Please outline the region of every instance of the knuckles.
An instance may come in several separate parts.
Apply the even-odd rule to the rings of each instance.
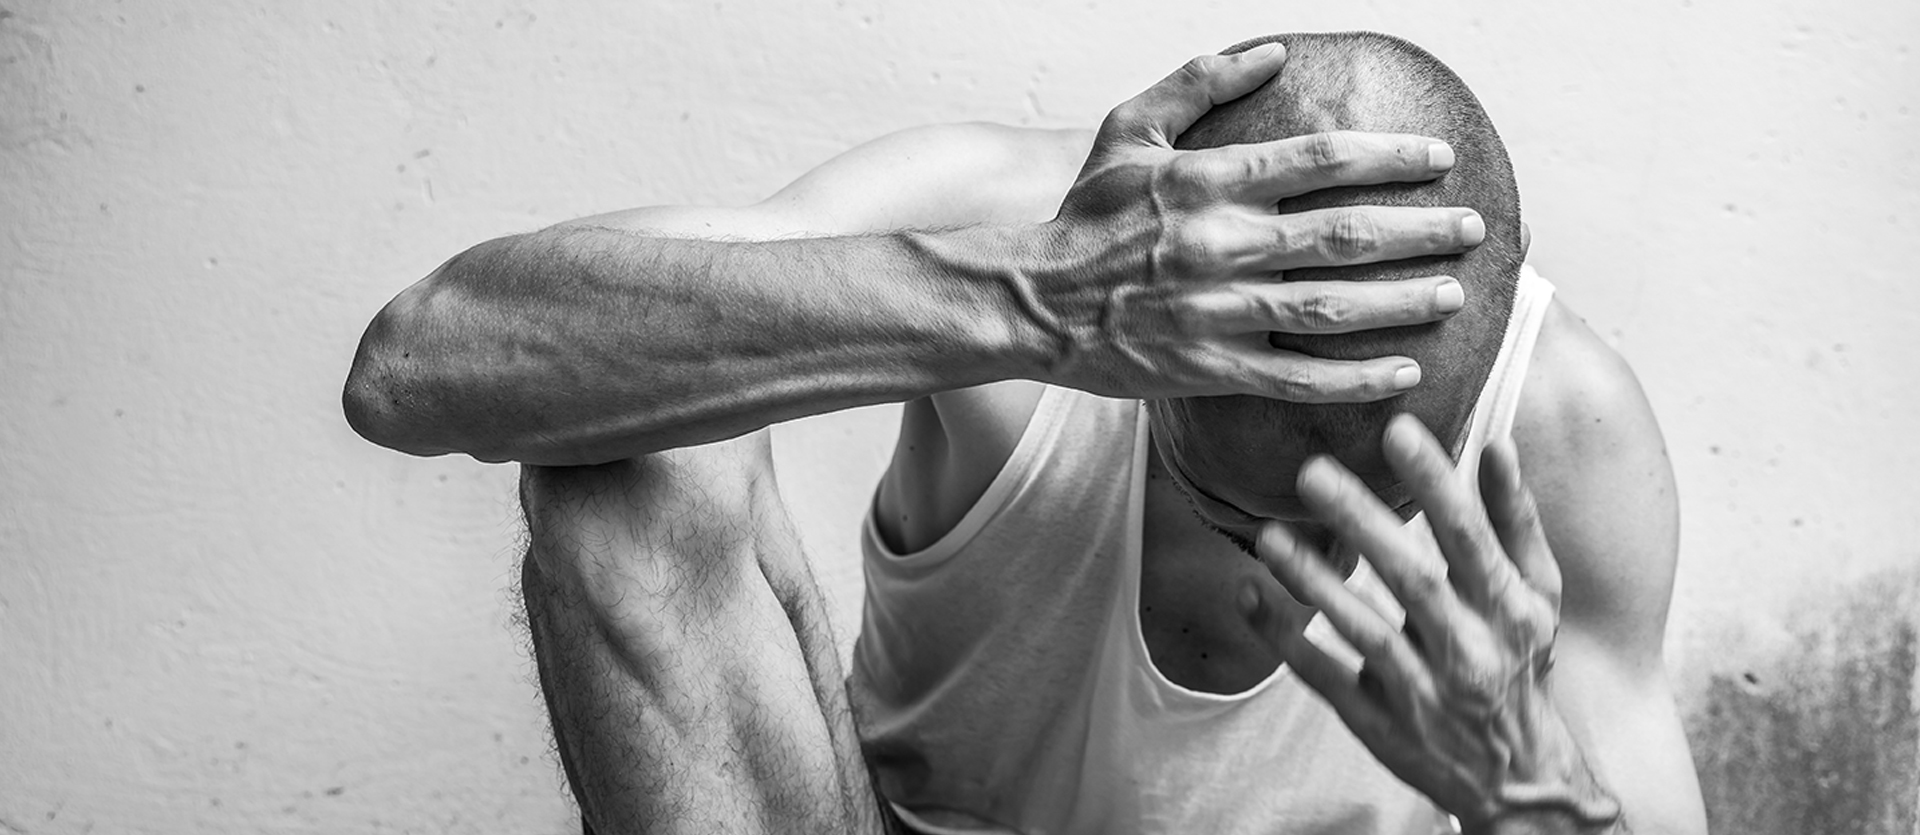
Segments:
[[[1444,567],[1422,560],[1407,569],[1402,578],[1404,593],[1410,602],[1440,599],[1448,585],[1447,573]]]
[[[1375,252],[1379,247],[1380,231],[1373,218],[1365,212],[1357,209],[1335,210],[1329,218],[1321,239],[1323,254],[1330,261],[1338,263],[1358,260]]]
[[[1327,385],[1323,373],[1309,367],[1304,367],[1296,363],[1290,363],[1275,374],[1271,385],[1276,398],[1297,402],[1315,402],[1321,398],[1316,395]]]
[[[1502,701],[1515,672],[1525,666],[1520,657],[1510,655],[1498,645],[1493,635],[1477,630],[1468,630],[1462,633],[1451,634],[1446,639],[1449,645],[1441,655],[1450,660],[1441,676],[1454,695],[1463,697],[1464,707],[1490,707]]]
[[[1475,659],[1464,662],[1457,669],[1453,678],[1456,691],[1468,697],[1466,703],[1469,708],[1489,709],[1502,702],[1509,676],[1503,665]]]
[[[1392,655],[1397,639],[1396,635],[1383,631],[1368,631],[1351,637],[1352,646],[1364,657],[1370,659],[1377,658],[1385,659]]]
[[[1536,599],[1533,605],[1522,607],[1518,617],[1519,627],[1529,644],[1537,650],[1550,653],[1557,637],[1558,627],[1558,620],[1550,604]]]
[[[1461,507],[1452,512],[1429,515],[1429,521],[1438,539],[1443,543],[1456,543],[1470,551],[1481,554],[1488,554],[1488,547],[1492,544],[1489,530],[1472,518],[1473,508]],[[1444,476],[1438,473],[1422,472],[1421,477],[1439,482]]]
[[[1249,153],[1238,156],[1235,166],[1235,174],[1240,182],[1251,183],[1265,182],[1275,177],[1274,162],[1270,157],[1264,154]]]
[[[1162,264],[1182,277],[1209,277],[1220,271],[1228,262],[1233,238],[1232,231],[1219,222],[1204,220],[1195,220],[1182,225],[1165,239],[1161,254]]]
[[[1109,111],[1098,132],[1104,141],[1133,136],[1138,126],[1147,121],[1147,105],[1137,97],[1121,103]]]
[[[1210,54],[1203,54],[1191,58],[1175,73],[1175,77],[1186,83],[1205,89],[1209,84],[1211,78],[1220,68],[1227,57]]]
[[[1211,197],[1218,192],[1216,183],[1223,179],[1221,168],[1216,155],[1194,152],[1185,152],[1172,157],[1166,164],[1162,183],[1171,190],[1170,196],[1186,201],[1199,201]]]
[[[1310,135],[1304,139],[1300,149],[1301,160],[1306,167],[1328,174],[1336,174],[1347,168],[1354,159],[1354,143],[1351,137],[1343,132],[1325,132]]]
[[[1288,318],[1304,330],[1319,331],[1333,329],[1350,320],[1352,313],[1351,307],[1346,299],[1329,291],[1316,290],[1297,297],[1291,303]]]

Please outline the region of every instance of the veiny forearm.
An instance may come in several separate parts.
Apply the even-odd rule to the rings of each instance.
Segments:
[[[1000,261],[980,254],[1012,246],[1010,231],[989,229],[759,242],[685,240],[577,225],[499,239],[473,247],[397,297],[369,325],[344,395],[349,419],[371,441],[413,454],[467,453],[481,459],[560,465],[596,463],[731,437],[786,419],[867,404],[899,400],[1026,374],[1043,363],[1046,339],[1019,302],[1018,277],[972,266]]]

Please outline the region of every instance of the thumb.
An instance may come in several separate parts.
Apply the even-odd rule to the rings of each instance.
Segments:
[[[1273,42],[1230,55],[1207,55],[1196,57],[1158,83],[1113,110],[1101,132],[1170,148],[1176,138],[1213,107],[1244,96],[1275,76],[1285,61],[1285,45]]]

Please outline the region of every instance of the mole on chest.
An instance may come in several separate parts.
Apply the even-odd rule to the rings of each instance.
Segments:
[[[1246,582],[1275,583],[1264,567],[1225,538],[1206,528],[1193,514],[1176,487],[1163,478],[1149,479],[1143,524],[1139,601],[1142,636],[1155,666],[1167,679],[1188,689],[1218,693],[1242,692],[1268,677],[1281,662],[1268,639],[1256,632],[1236,603]]]

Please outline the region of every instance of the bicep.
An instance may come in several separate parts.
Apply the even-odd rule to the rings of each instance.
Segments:
[[[932,229],[1020,219],[1039,220],[1047,199],[1010,198],[1002,189],[982,187],[988,182],[1064,193],[1072,167],[1046,164],[1042,176],[1006,176],[1035,164],[1019,151],[1032,139],[1014,136],[1012,129],[982,124],[947,124],[912,128],[885,135],[848,150],[820,164],[759,203],[737,207],[659,206],[628,209],[566,221],[555,228],[595,227],[687,238],[757,240],[796,237],[855,235],[902,229]],[[1049,142],[1067,152],[1077,149],[1077,138],[1066,131]]]
[[[1553,684],[1556,703],[1585,743],[1591,761],[1620,798],[1638,832],[1704,832],[1703,810],[1688,748],[1665,669],[1662,649],[1677,557],[1678,507],[1673,474],[1657,422],[1632,370],[1569,312],[1557,305],[1536,351],[1515,436],[1529,484],[1540,504],[1542,522],[1563,576],[1562,625]]]
[[[1556,303],[1530,368],[1515,435],[1529,485],[1541,504],[1542,522],[1563,576],[1562,619],[1566,626],[1588,633],[1636,662],[1658,665],[1677,559],[1679,512],[1673,473],[1657,421],[1635,375],[1622,358],[1598,340],[1577,317]]]

